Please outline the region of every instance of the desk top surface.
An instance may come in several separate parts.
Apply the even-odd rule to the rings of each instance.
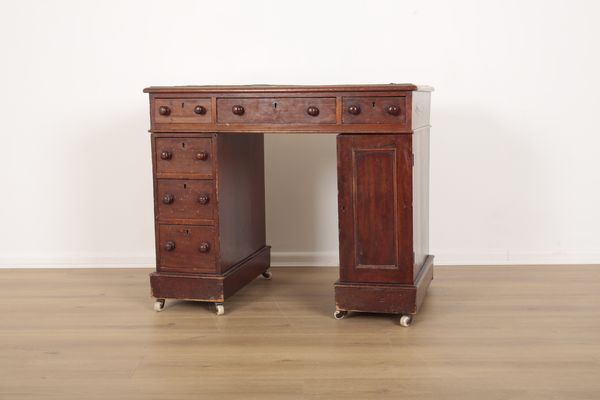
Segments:
[[[257,93],[277,92],[279,93],[308,92],[364,92],[391,91],[432,91],[433,87],[410,84],[389,83],[391,84],[373,84],[339,85],[266,85],[262,84],[256,85],[238,85],[208,86],[155,86],[144,88],[144,93],[164,93],[168,92],[189,93]]]

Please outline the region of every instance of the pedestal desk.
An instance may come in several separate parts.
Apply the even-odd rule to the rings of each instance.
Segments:
[[[143,91],[150,94],[150,110],[155,212],[156,271],[149,276],[156,310],[163,310],[166,298],[213,302],[218,314],[224,314],[224,301],[258,276],[270,278],[270,247],[266,244],[263,134],[307,133],[316,134],[337,134],[340,279],[334,284],[336,305],[335,318],[341,319],[350,311],[399,314],[401,325],[408,326],[421,304],[433,275],[433,256],[429,255],[428,240],[429,122],[431,88],[409,84],[308,86],[206,86],[150,87]]]

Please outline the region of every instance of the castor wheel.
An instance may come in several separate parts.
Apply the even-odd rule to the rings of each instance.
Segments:
[[[272,273],[269,268],[268,270],[267,270],[261,274],[262,277],[267,280],[271,280],[272,276]]]
[[[154,310],[157,312],[163,311],[165,303],[165,299],[156,299],[154,303]]]
[[[347,311],[336,310],[333,315],[336,320],[340,320],[344,318],[347,315]]]
[[[403,327],[408,327],[411,325],[412,321],[412,315],[402,315],[400,318],[400,325]]]
[[[223,303],[215,303],[215,305],[216,315],[221,316],[219,315],[224,315],[225,311]]]

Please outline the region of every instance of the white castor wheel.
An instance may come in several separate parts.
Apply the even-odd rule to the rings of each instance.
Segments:
[[[216,315],[221,316],[219,315],[224,315],[225,311],[223,303],[215,303],[215,305]]]
[[[412,321],[412,315],[402,315],[400,318],[400,325],[403,327],[408,327],[411,325]]]
[[[267,280],[271,280],[272,276],[272,273],[269,268],[268,270],[267,270],[261,274],[262,277]]]
[[[156,312],[160,312],[163,311],[165,303],[165,299],[156,299],[154,303],[154,309]]]
[[[347,311],[336,310],[333,315],[336,320],[340,320],[342,319],[347,315]]]

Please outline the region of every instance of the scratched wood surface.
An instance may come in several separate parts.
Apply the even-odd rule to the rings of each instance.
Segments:
[[[168,302],[164,313],[154,313],[149,295],[147,269],[0,270],[0,399],[354,399],[600,399],[600,266],[524,266],[520,267],[439,267],[422,310],[411,328],[400,328],[395,317],[383,315],[354,315],[337,322],[331,316],[334,307],[332,284],[338,276],[335,268],[274,269],[273,281],[256,280],[226,302],[226,315],[218,318],[205,303]]]

